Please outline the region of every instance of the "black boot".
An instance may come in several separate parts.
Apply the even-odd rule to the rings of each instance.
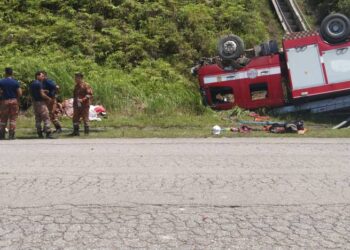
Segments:
[[[14,140],[15,138],[15,131],[11,131],[13,130],[9,131],[9,140]]]
[[[0,140],[4,140],[5,138],[5,130],[0,129]]]
[[[46,134],[46,139],[54,139],[54,138],[51,131],[47,131]]]
[[[54,133],[58,133],[58,134],[62,132],[62,128],[60,124],[56,124],[55,126],[56,130],[55,129]]]
[[[74,125],[73,128],[73,132],[69,135],[72,136],[80,136],[79,127],[79,125]]]
[[[89,126],[84,126],[84,133],[85,135],[89,135],[90,129],[89,131]]]
[[[41,129],[37,129],[37,134],[40,139],[43,139],[44,138],[43,133]]]

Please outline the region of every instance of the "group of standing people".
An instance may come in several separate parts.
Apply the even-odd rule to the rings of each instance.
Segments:
[[[39,71],[35,73],[35,80],[31,83],[29,87],[35,118],[35,125],[38,137],[52,139],[54,133],[58,134],[62,132],[62,127],[56,111],[57,107],[57,95],[59,87],[53,80],[49,79],[47,73],[44,71]],[[21,98],[22,92],[19,82],[13,78],[13,72],[12,68],[5,68],[5,78],[0,80],[0,140],[5,139],[7,125],[8,127],[8,138],[11,140],[15,139],[16,122],[19,112],[20,96]],[[73,129],[72,136],[80,136],[79,128],[81,119],[83,120],[84,126],[84,131],[85,135],[89,135],[89,109],[93,95],[92,87],[84,81],[84,77],[82,73],[75,73],[75,85],[73,93]],[[51,123],[55,126],[55,131],[51,131]]]

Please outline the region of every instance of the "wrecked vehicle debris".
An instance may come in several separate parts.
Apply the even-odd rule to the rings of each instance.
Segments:
[[[226,110],[238,106],[245,109],[270,108],[276,114],[280,114],[306,110],[315,113],[337,110],[350,107],[350,19],[342,14],[331,14],[323,20],[319,32],[312,32],[306,31],[286,34],[282,41],[283,49],[279,49],[276,41],[271,41],[262,44],[249,51],[245,50],[243,41],[237,36],[231,35],[221,38],[218,45],[218,51],[219,57],[204,59],[191,70],[198,75],[200,90],[204,104],[218,110]]]

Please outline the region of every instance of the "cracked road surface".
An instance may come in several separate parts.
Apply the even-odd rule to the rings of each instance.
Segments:
[[[225,249],[286,249],[350,249],[350,139],[304,139],[294,138],[272,139],[260,138],[221,139],[117,139],[95,140],[21,140],[0,142],[0,249]]]

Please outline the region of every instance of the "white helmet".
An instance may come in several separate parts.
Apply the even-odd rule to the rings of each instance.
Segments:
[[[215,125],[214,127],[213,125],[212,132],[214,135],[219,135],[221,132],[221,127],[219,125]]]

